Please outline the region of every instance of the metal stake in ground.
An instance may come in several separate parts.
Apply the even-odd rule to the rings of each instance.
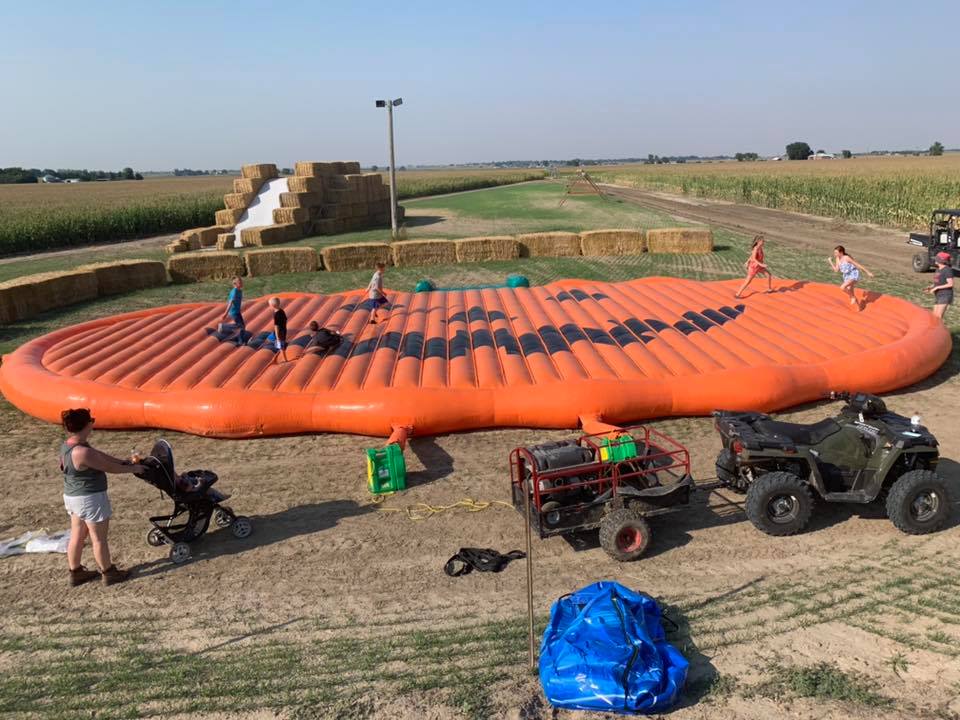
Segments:
[[[386,107],[388,112],[388,128],[389,150],[390,157],[389,162],[389,179],[391,214],[391,236],[392,240],[398,239],[397,214],[397,199],[395,165],[393,121],[393,107],[398,106],[402,104],[402,98],[390,100],[376,100],[376,107]]]
[[[529,666],[531,671],[536,670],[536,658],[533,601],[532,544],[530,522],[530,493],[525,487],[524,492],[525,499],[524,503],[525,507],[524,521],[526,549],[526,583],[528,616]]]

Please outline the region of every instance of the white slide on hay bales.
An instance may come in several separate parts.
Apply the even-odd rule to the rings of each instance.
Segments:
[[[241,247],[241,235],[243,229],[263,226],[274,225],[273,211],[281,206],[280,195],[288,191],[288,180],[285,176],[268,180],[264,183],[256,196],[241,216],[233,231],[235,235],[234,247]]]

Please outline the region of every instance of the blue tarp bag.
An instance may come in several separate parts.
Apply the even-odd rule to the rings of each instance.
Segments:
[[[553,605],[548,626],[542,640],[539,665],[540,680],[546,697],[553,706],[562,708],[614,712],[627,714],[662,712],[674,705],[685,682],[689,663],[673,646],[666,642],[659,607],[653,599],[611,581],[600,581],[559,599]]]

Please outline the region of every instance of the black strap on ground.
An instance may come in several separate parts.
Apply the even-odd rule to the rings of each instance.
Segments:
[[[468,548],[462,548],[447,561],[444,567],[444,571],[448,576],[457,577],[468,574],[475,569],[482,572],[500,572],[513,560],[525,558],[526,556],[524,552],[516,550],[504,554],[492,549]]]

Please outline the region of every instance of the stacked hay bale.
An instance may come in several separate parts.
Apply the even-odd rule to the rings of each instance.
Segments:
[[[581,244],[579,234],[571,232],[546,232],[522,234],[516,237],[520,245],[520,257],[564,257],[579,256],[581,252]]]
[[[389,264],[391,260],[391,245],[384,243],[360,243],[356,244],[344,244],[328,246],[321,250],[324,268],[330,271],[341,271],[367,269],[371,269],[379,262]]]
[[[195,282],[209,280],[221,280],[243,275],[245,271],[244,261],[240,254],[236,253],[211,251],[205,252],[178,254],[170,258],[167,265],[170,276],[174,283]]]
[[[511,236],[487,236],[483,237],[466,238],[455,241],[457,262],[475,262],[495,260],[508,260],[518,258],[520,245],[517,239]]]
[[[643,230],[615,229],[606,229],[580,232],[581,255],[590,256],[632,255],[642,254],[646,249]]]
[[[654,253],[697,254],[704,254],[712,252],[714,247],[712,230],[706,228],[660,228],[647,231],[647,244],[649,252]]]
[[[76,270],[83,271],[91,271],[95,274],[99,296],[107,296],[126,293],[142,289],[167,285],[167,274],[164,262],[138,259],[116,261],[96,263],[81,266]]]
[[[99,295],[97,274],[92,269],[61,272],[51,272],[17,278],[0,284],[0,324],[6,324],[31,318],[52,309],[94,299]]]
[[[276,274],[308,272],[316,271],[319,267],[319,259],[315,249],[308,247],[294,247],[292,248],[274,248],[248,251],[245,255],[247,274],[251,277]]]
[[[453,264],[457,262],[457,252],[455,243],[448,240],[435,239],[398,242],[391,245],[393,262],[394,266],[405,267],[445,264]]]
[[[295,174],[289,181],[291,192],[306,195],[295,203],[285,204],[285,208],[294,209],[306,208],[309,212],[307,216],[294,210],[282,213],[283,222],[310,223],[309,232],[321,235],[333,235],[390,223],[390,207],[389,190],[378,173],[361,174],[359,162],[304,162],[295,163]]]

